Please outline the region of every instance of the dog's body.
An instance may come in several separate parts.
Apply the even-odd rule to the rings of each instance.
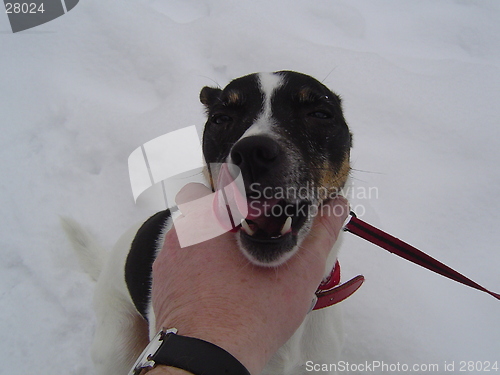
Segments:
[[[208,117],[203,136],[203,152],[208,168],[209,185],[216,191],[223,170],[218,163],[238,166],[243,177],[249,210],[247,218],[235,232],[241,250],[252,263],[262,266],[279,266],[299,251],[301,242],[308,233],[313,217],[311,208],[321,206],[321,202],[333,196],[345,183],[349,173],[349,155],[351,144],[351,136],[343,116],[339,98],[323,85],[311,77],[295,72],[254,74],[234,80],[224,90],[205,87],[199,96],[207,111]],[[158,251],[162,248],[164,235],[172,225],[170,210],[157,213],[142,225],[133,228],[120,239],[105,264],[88,262],[91,274],[98,275],[95,303],[97,324],[92,354],[99,374],[126,374],[135,360],[149,340],[148,334],[155,334],[155,319],[150,305],[151,267]],[[291,339],[273,358],[266,368],[263,374],[305,374],[306,361],[317,363],[336,363],[341,345],[342,337],[340,317],[337,306],[311,312]],[[329,274],[335,263],[340,241],[337,242],[328,259],[325,275]],[[88,238],[81,236],[75,241],[84,253]],[[66,229],[71,228],[71,223],[66,223]]]

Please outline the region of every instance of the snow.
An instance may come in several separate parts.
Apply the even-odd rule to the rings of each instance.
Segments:
[[[499,147],[500,29],[500,3],[494,0],[424,0],[416,2],[395,0],[314,1],[300,0],[292,2],[263,0],[232,2],[217,0],[184,1],[132,0],[113,1],[83,0],[70,12],[52,22],[12,35],[6,16],[0,18],[2,54],[0,61],[1,102],[0,199],[3,214],[0,220],[0,308],[2,373],[37,373],[94,374],[88,353],[93,329],[92,281],[81,269],[59,224],[59,215],[71,216],[88,227],[107,248],[132,224],[152,213],[135,206],[128,178],[127,157],[140,145],[170,131],[196,124],[200,135],[204,121],[198,93],[204,85],[225,85],[229,80],[255,71],[296,70],[315,76],[343,97],[345,114],[354,135],[352,203],[365,220],[418,247],[488,288],[500,293],[500,251]],[[362,273],[368,280],[354,296],[343,302],[346,344],[342,360],[355,364],[378,361],[388,364],[438,364],[440,372],[453,362],[458,373],[460,361],[500,361],[500,306],[494,298],[421,269],[347,233],[341,257],[344,279]],[[361,194],[363,189],[372,193],[368,199]]]

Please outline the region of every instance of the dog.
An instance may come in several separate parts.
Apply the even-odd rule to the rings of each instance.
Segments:
[[[343,115],[340,98],[323,84],[307,75],[291,71],[280,71],[272,73],[255,73],[231,81],[224,89],[205,87],[201,90],[200,99],[206,110],[207,118],[203,134],[202,147],[207,169],[207,184],[215,191],[218,187],[221,174],[229,171],[218,166],[225,164],[237,167],[243,179],[248,207],[248,214],[234,232],[241,250],[251,263],[266,267],[275,267],[284,263],[296,253],[310,229],[313,217],[311,208],[320,206],[323,201],[336,194],[345,185],[350,173],[350,154],[352,136]],[[79,252],[87,270],[97,281],[94,303],[97,317],[92,354],[98,374],[127,374],[135,360],[155,332],[155,321],[150,299],[152,264],[158,251],[162,248],[164,235],[172,227],[172,216],[169,209],[156,214],[121,237],[106,260],[87,234],[69,219],[62,223]],[[340,353],[342,338],[341,319],[337,305],[326,309],[310,312],[303,323],[288,342],[277,352],[262,373],[286,375],[304,374],[306,361],[317,363],[334,363]],[[329,255],[325,271],[325,278],[334,267],[340,243],[340,238]]]

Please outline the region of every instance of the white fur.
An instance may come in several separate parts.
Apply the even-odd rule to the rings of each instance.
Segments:
[[[271,106],[271,101],[273,93],[283,84],[283,79],[279,75],[272,73],[259,73],[259,85],[264,97],[263,110],[253,125],[247,129],[241,138],[262,134],[272,135],[271,128],[273,124]]]
[[[63,229],[66,233],[76,251],[78,257],[81,265],[86,272],[95,281],[97,281],[105,261],[106,252],[95,242],[92,236],[75,221],[68,217],[61,217],[60,221]]]

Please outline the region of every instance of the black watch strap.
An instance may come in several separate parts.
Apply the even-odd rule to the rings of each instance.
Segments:
[[[250,375],[249,371],[233,356],[223,349],[209,342],[200,339],[178,335],[174,333],[167,333],[163,338],[163,342],[160,347],[151,358],[156,364],[160,364],[182,369],[197,375]]]

